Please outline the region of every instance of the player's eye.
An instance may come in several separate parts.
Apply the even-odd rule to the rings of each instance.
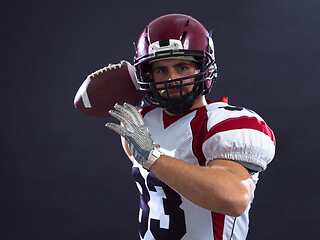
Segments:
[[[160,74],[162,74],[166,72],[166,69],[161,67],[157,68],[155,71],[155,73]]]
[[[178,67],[179,72],[180,71],[184,71],[188,70],[188,66],[184,65],[182,65]]]

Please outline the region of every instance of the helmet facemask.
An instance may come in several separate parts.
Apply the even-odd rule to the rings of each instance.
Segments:
[[[211,90],[212,84],[210,84],[210,88],[206,87],[207,82],[212,80],[216,73],[216,66],[210,54],[204,51],[196,50],[165,50],[144,56],[140,59],[136,59],[137,64],[135,65],[139,73],[138,76],[138,82],[140,85],[140,90],[143,91],[144,97],[147,103],[153,106],[161,107],[174,114],[181,114],[193,107],[194,101]],[[158,82],[152,81],[151,64],[152,62],[170,58],[177,59],[193,60],[198,65],[198,70],[195,74],[185,77]],[[183,89],[188,85],[193,85],[192,91],[184,95],[183,94]],[[172,88],[180,91],[180,95],[170,96],[169,92]],[[159,92],[164,90],[166,93],[166,97],[161,96]],[[193,78],[193,81],[185,81]]]

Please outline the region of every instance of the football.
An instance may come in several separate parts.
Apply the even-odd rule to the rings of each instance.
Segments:
[[[128,61],[122,61],[117,64],[109,64],[108,66],[98,70],[87,77],[82,84],[76,94],[74,100],[74,107],[82,112],[92,116],[106,118],[111,117],[108,112],[112,109],[116,103],[121,104],[126,102],[135,106],[140,104],[143,98],[142,93],[138,90],[139,86],[135,74],[135,68]]]

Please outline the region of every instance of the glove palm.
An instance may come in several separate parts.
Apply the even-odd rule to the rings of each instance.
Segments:
[[[160,157],[161,153],[158,149],[158,145],[154,144],[150,134],[146,126],[145,125],[142,117],[136,108],[130,104],[125,103],[123,106],[118,104],[115,105],[116,112],[113,110],[109,111],[110,115],[117,119],[123,123],[124,127],[118,124],[112,123],[107,123],[106,126],[120,135],[124,137],[127,143],[132,154],[136,161],[148,170],[158,157]]]

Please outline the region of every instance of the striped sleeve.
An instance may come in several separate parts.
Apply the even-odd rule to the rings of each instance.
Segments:
[[[254,116],[240,116],[227,118],[213,125],[209,130],[206,136],[203,146],[203,151],[208,165],[208,162],[214,159],[228,159],[233,160],[254,171],[264,171],[269,163],[271,162],[275,154],[275,138],[273,132],[261,118],[253,115]]]

